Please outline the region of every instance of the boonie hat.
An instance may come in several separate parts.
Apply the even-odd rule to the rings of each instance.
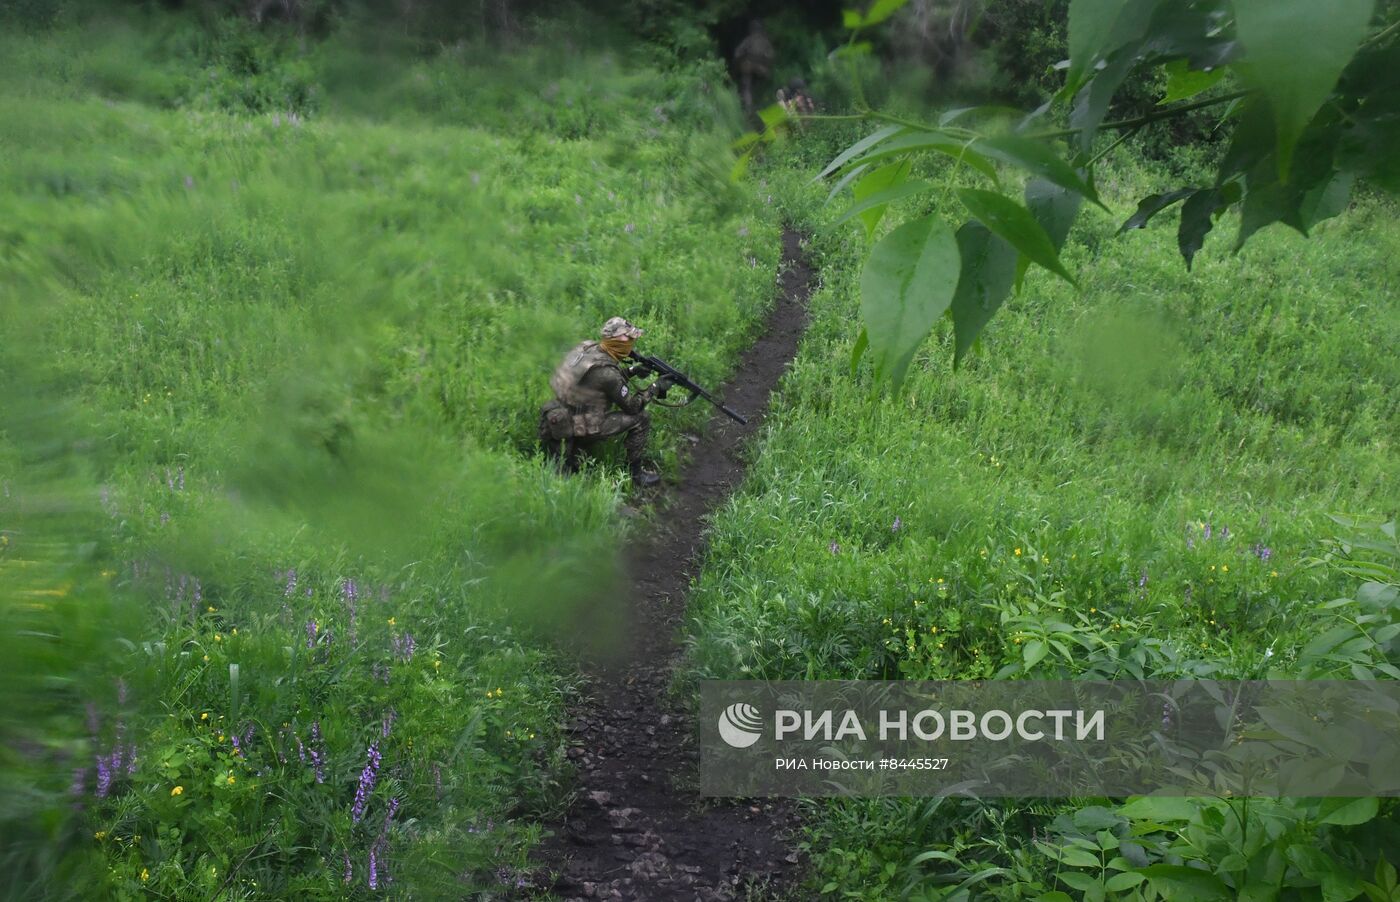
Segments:
[[[640,338],[645,332],[622,317],[614,316],[606,321],[601,329],[600,334],[603,339],[629,338],[634,339]]]

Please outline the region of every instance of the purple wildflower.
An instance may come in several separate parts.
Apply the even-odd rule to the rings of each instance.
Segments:
[[[284,597],[290,597],[295,591],[297,587],[297,571],[294,569],[288,569],[285,574],[285,580]]]
[[[352,809],[352,819],[353,823],[359,823],[363,818],[369,795],[376,785],[382,760],[378,747],[378,742],[373,742],[368,749],[368,760],[360,776]]]
[[[416,649],[416,641],[412,635],[408,633],[394,636],[391,642],[391,648],[395,657],[405,662],[410,661],[412,658]]]
[[[349,884],[353,878],[353,870],[351,860],[347,852],[343,852],[344,873],[343,880],[344,884]]]
[[[137,768],[137,753],[135,743],[129,743],[127,750],[127,761],[126,772],[128,776],[134,776]]]
[[[383,739],[388,737],[397,718],[397,711],[391,707],[382,717],[381,735]]]
[[[319,628],[315,620],[311,620],[306,623],[307,645],[308,650],[313,648],[317,640],[317,636]]]
[[[1262,561],[1267,562],[1272,555],[1272,551],[1269,547],[1265,546],[1261,543],[1256,543],[1252,549],[1253,553]]]
[[[1208,523],[1204,525],[1203,531],[1204,535],[1204,539],[1209,540],[1212,534],[1212,529],[1211,524]]]
[[[840,552],[840,546],[837,542],[833,541],[829,543],[828,549],[829,553],[833,555],[838,555]]]
[[[1229,533],[1228,526],[1222,526],[1220,536],[1222,540],[1228,539]]]
[[[895,532],[899,531],[902,527],[902,520],[900,516],[896,516],[891,527],[891,531]]]
[[[1138,588],[1145,588],[1148,582],[1148,574],[1146,570],[1142,570],[1140,578],[1138,582]]]
[[[318,784],[323,783],[325,779],[324,760],[324,741],[322,737],[318,721],[312,723],[311,731],[313,744],[308,750],[315,773],[315,779]]]
[[[368,887],[373,890],[378,888],[378,873],[377,846],[372,846],[369,851],[368,856]]]
[[[98,755],[96,759],[97,774],[96,797],[105,798],[109,793],[112,781],[112,769],[106,756]]]

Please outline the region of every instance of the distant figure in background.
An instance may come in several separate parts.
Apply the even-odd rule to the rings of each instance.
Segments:
[[[799,77],[792,78],[786,88],[779,88],[776,95],[779,105],[792,117],[800,119],[801,116],[810,115],[816,112],[817,104],[807,88],[805,81]]]
[[[664,375],[642,390],[634,392],[628,381],[648,372],[646,366],[623,366],[644,331],[621,317],[611,317],[603,326],[598,340],[585,341],[574,347],[559,365],[550,380],[556,399],[543,407],[538,434],[548,457],[570,472],[577,466],[577,452],[590,450],[603,441],[621,435],[633,485],[646,488],[659,482],[659,476],[645,465],[644,456],[650,428],[650,416],[644,408],[656,398],[664,398],[673,381]]]
[[[753,86],[755,79],[762,81],[769,79],[775,57],[774,49],[765,31],[762,21],[756,19],[751,21],[749,34],[737,47],[734,52],[734,58],[740,78],[741,96],[745,113],[753,113]]]

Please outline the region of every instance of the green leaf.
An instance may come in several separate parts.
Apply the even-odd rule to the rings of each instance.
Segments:
[[[979,140],[974,146],[986,156],[1024,169],[1032,174],[1076,193],[1103,207],[1094,189],[1077,171],[1061,158],[1047,145],[1039,141],[1012,135],[1006,135]]]
[[[859,363],[869,346],[869,340],[867,330],[862,326],[853,348],[850,363],[851,375],[853,379],[857,375]]]
[[[1164,864],[1155,864],[1139,870],[1165,898],[1178,902],[1216,902],[1233,898],[1224,882],[1210,872],[1184,866]]]
[[[1349,864],[1339,861],[1317,847],[1302,844],[1289,847],[1287,857],[1305,877],[1321,882],[1323,902],[1347,902],[1363,892],[1361,880],[1350,868]]]
[[[1057,250],[1062,248],[1082,204],[1082,196],[1042,179],[1036,178],[1028,181],[1024,193],[1026,206],[1048,234]]]
[[[959,228],[956,235],[961,261],[959,281],[951,304],[955,336],[954,366],[958,364],[971,348],[981,332],[1011,291],[1018,255],[1014,248],[977,221],[969,221]]]
[[[1060,262],[1055,245],[1043,227],[1039,224],[1025,207],[998,193],[978,189],[960,188],[956,192],[963,205],[991,231],[1008,242],[1031,261],[1046,268],[1060,276],[1073,285],[1077,284]]]
[[[1191,98],[1211,88],[1223,78],[1226,70],[1220,67],[1209,71],[1192,70],[1188,60],[1184,59],[1171,60],[1164,68],[1168,79],[1165,93],[1158,105],[1164,105]]]
[[[1111,892],[1120,892],[1131,888],[1143,882],[1146,878],[1141,873],[1121,873],[1107,879],[1104,887]]]
[[[1346,209],[1354,179],[1353,173],[1339,172],[1325,182],[1308,190],[1303,196],[1299,209],[1300,218],[1305,229],[1310,229],[1319,222],[1337,216]]]
[[[864,20],[862,14],[857,10],[846,9],[842,11],[842,25],[844,29],[851,30],[859,29],[862,25]]]
[[[830,225],[834,228],[841,225],[858,215],[880,208],[874,220],[877,225],[879,218],[883,216],[884,208],[893,201],[932,190],[936,186],[921,180],[900,183],[894,187],[879,191],[859,199]],[[868,232],[874,229],[870,226]]]
[[[1140,201],[1136,210],[1119,228],[1119,234],[1131,230],[1144,228],[1153,216],[1184,198],[1192,195],[1195,189],[1188,187],[1167,192],[1149,195]]]
[[[1375,797],[1365,798],[1334,798],[1326,799],[1319,805],[1318,823],[1350,826],[1367,823],[1378,815],[1379,800]]]
[[[1222,204],[1221,192],[1216,188],[1200,189],[1192,194],[1183,205],[1178,230],[1178,246],[1189,272],[1195,257],[1203,245],[1205,235],[1209,233],[1213,226],[1213,216]]]
[[[1237,35],[1245,51],[1245,58],[1236,63],[1242,75],[1268,99],[1276,130],[1278,172],[1281,181],[1288,181],[1294,147],[1307,124],[1322,105],[1365,36],[1374,7],[1372,0],[1234,0]]]
[[[890,125],[880,129],[853,144],[831,161],[812,181],[816,182],[839,169],[852,159],[881,142],[905,130],[904,126],[896,125]]]
[[[1125,43],[1142,35],[1156,0],[1071,0],[1068,12],[1068,47],[1070,55],[1070,65],[1066,80],[1065,93],[1072,94],[1089,78],[1097,61]]]
[[[1066,864],[1073,867],[1098,867],[1100,863],[1099,857],[1081,848],[1071,847],[1062,848],[1061,860]]]
[[[848,186],[858,178],[868,169],[868,165],[860,165],[850,169],[834,184],[827,197],[825,203],[830,203],[842,190]]]
[[[1130,801],[1118,809],[1118,813],[1131,819],[1167,822],[1191,820],[1200,809],[1200,805],[1189,798],[1162,796],[1144,796]]]
[[[909,0],[877,0],[865,15],[863,25],[869,27],[883,22],[905,5]]]
[[[973,142],[949,136],[943,132],[928,131],[903,134],[862,156],[850,160],[847,164],[868,163],[903,154],[931,151],[945,155],[986,175],[996,183],[997,175],[995,165],[985,156],[973,149]]]
[[[860,277],[861,309],[877,374],[889,378],[898,390],[916,349],[949,306],[957,283],[960,263],[957,243],[951,229],[937,215],[929,215],[903,224],[876,243]]]
[[[907,160],[872,170],[853,185],[854,204],[852,209],[855,209],[865,227],[867,238],[873,237],[874,233],[888,206],[888,201],[875,200],[879,195],[887,195],[902,184],[907,177],[910,167]],[[844,222],[847,217],[843,217],[840,221]]]
[[[1078,93],[1070,114],[1070,125],[1077,130],[1074,141],[1080,153],[1087,156],[1092,149],[1098,128],[1108,110],[1114,95],[1127,76],[1136,62],[1141,49],[1140,43],[1134,43],[1111,54],[1103,67],[1083,90]]]
[[[1023,660],[1027,670],[1033,667],[1047,656],[1049,649],[1046,643],[1039,639],[1032,639],[1023,646]]]

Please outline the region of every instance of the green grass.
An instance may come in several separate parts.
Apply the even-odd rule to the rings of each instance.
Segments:
[[[0,440],[0,561],[6,713],[1,715],[5,892],[16,897],[193,898],[343,898],[370,895],[371,852],[378,882],[428,895],[502,892],[522,876],[539,819],[560,803],[564,740],[558,732],[570,671],[550,650],[552,638],[612,624],[622,478],[611,456],[587,479],[559,480],[534,455],[535,419],[556,357],[611,315],[624,314],[647,328],[646,345],[710,383],[723,377],[769,302],[779,246],[776,210],[724,181],[723,149],[735,104],[712,87],[713,69],[660,72],[612,51],[578,51],[551,34],[509,56],[475,45],[420,56],[349,27],[306,51],[229,24],[211,33],[175,16],[130,16],[0,37],[0,253],[7,405]],[[657,456],[672,464],[677,437],[704,413],[658,416]],[[354,806],[373,748],[383,759],[362,812]]]
[[[867,365],[854,380],[849,375],[864,238],[856,226],[825,230],[840,205],[822,210],[798,181],[824,153],[797,147],[790,158],[771,161],[766,175],[783,181],[794,214],[815,226],[824,284],[813,300],[814,322],[784,383],[743,490],[715,519],[708,562],[692,598],[691,677],[731,679],[1175,678],[1369,674],[1387,662],[1382,649],[1351,660],[1304,661],[1307,642],[1350,615],[1319,606],[1356,589],[1356,578],[1315,563],[1338,528],[1329,513],[1394,518],[1400,503],[1393,477],[1400,468],[1400,362],[1393,353],[1400,315],[1392,287],[1400,276],[1400,235],[1393,203],[1368,196],[1305,240],[1276,226],[1237,256],[1228,252],[1234,222],[1221,222],[1190,274],[1182,266],[1170,227],[1113,235],[1121,218],[1086,209],[1063,255],[1082,291],[1039,271],[988,327],[981,353],[955,373],[947,322],[921,350],[903,394],[882,398]],[[980,884],[985,895],[1020,899],[1055,863],[1028,845],[1032,828],[1044,835],[1056,806],[946,805],[933,817],[928,800],[821,805],[814,811],[815,887],[872,899],[958,870],[945,862],[908,866],[919,851],[982,849],[991,865],[1023,864],[1025,876]],[[1122,212],[1160,184],[1126,158],[1098,180],[1110,205]],[[958,211],[942,197],[931,203],[956,221]]]

